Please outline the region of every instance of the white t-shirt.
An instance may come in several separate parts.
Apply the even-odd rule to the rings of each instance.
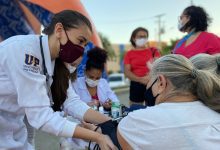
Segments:
[[[132,112],[119,123],[118,129],[123,138],[130,144],[133,149],[138,150],[203,150],[220,150],[220,114],[217,113],[205,106],[199,101],[194,102],[172,103],[162,103],[153,107],[150,107]]]

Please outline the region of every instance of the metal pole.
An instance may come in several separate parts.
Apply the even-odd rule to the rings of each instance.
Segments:
[[[165,15],[166,14],[160,14],[154,17],[158,18],[158,49],[161,50],[161,29],[162,31],[161,26],[161,17]]]

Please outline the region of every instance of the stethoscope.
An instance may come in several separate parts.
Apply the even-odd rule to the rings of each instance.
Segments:
[[[50,104],[51,106],[54,105],[54,102],[53,102],[51,90],[49,80],[50,77],[47,70],[45,63],[45,59],[43,51],[42,38],[42,36],[38,37],[40,38],[40,45],[41,53],[43,61],[43,73],[46,77],[46,84],[49,100],[50,98]]]

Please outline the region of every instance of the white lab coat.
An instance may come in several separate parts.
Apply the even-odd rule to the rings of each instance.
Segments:
[[[40,47],[39,36],[35,35],[21,35],[12,37],[0,43],[0,57],[1,55],[0,64],[0,149],[5,149],[28,150],[32,149],[27,142],[27,131],[23,121],[24,115],[26,114],[29,122],[33,127],[55,135],[67,137],[72,137],[77,124],[69,121],[62,117],[59,112],[55,112],[51,109],[48,94],[47,96],[46,78],[42,73],[42,59]],[[64,103],[63,108],[66,113],[78,119],[82,120],[85,113],[89,108],[86,104],[79,100],[79,96],[75,93],[70,83],[67,93],[68,97]],[[51,61],[50,53],[48,43],[48,36],[43,36],[42,41],[46,66],[48,73],[50,76],[50,85],[52,82],[52,78],[54,67],[54,61]]]
[[[105,103],[108,99],[112,100],[114,102],[119,102],[118,98],[117,97],[114,92],[113,92],[109,86],[108,82],[104,79],[101,78],[98,84],[97,89],[97,93],[99,100],[101,104]],[[77,78],[75,82],[72,83],[73,87],[75,91],[80,97],[81,100],[87,103],[92,101],[92,98],[87,88],[86,84],[85,77],[79,77],[81,78]]]

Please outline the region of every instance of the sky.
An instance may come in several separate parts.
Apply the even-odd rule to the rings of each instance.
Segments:
[[[81,0],[81,2],[84,6],[96,28],[97,31],[101,33],[109,39],[112,44],[124,44],[129,43],[129,39],[131,34],[134,29],[140,26],[147,28],[149,31],[149,40],[158,40],[158,19],[157,15],[162,15],[161,19],[161,23],[165,30],[165,33],[161,35],[161,40],[168,42],[173,39],[181,38],[185,34],[178,31],[177,26],[178,22],[178,18],[181,14],[184,9],[193,3],[194,5],[203,7],[212,19],[212,21],[207,30],[220,36],[220,0]]]

